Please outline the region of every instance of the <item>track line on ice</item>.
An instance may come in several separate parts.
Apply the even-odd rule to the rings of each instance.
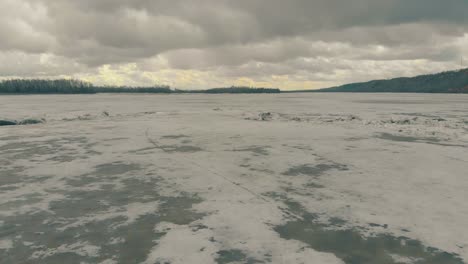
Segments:
[[[287,215],[303,221],[302,217],[286,209],[279,206],[273,201],[262,195],[255,192],[239,183],[233,181],[228,178],[215,170],[201,165],[193,160],[182,156],[185,161],[190,163],[203,170],[210,172],[211,174],[220,178],[234,186],[234,187],[244,191],[250,194],[256,198],[261,200],[280,210],[280,211],[287,212]],[[148,141],[156,148],[161,150],[166,153],[170,153],[162,147],[153,139],[149,135],[149,129],[145,130],[145,135]]]

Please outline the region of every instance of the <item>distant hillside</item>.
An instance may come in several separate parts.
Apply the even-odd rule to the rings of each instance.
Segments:
[[[312,92],[377,92],[400,93],[468,93],[468,68],[457,71],[451,71],[434,74],[405,78],[398,78],[386,80],[377,80],[361,83],[354,83],[325,89],[315,90]]]

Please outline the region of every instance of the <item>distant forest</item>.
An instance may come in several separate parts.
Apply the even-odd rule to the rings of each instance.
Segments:
[[[119,86],[96,86],[90,83],[77,80],[70,80],[66,79],[54,80],[30,79],[16,79],[12,80],[0,81],[0,94],[83,94],[106,93],[160,93],[164,94],[179,93],[207,93],[211,94],[228,93],[279,93],[280,89],[266,88],[241,87],[235,86],[224,88],[218,88],[203,90],[184,90],[172,89],[168,86],[137,87]]]
[[[18,79],[13,80],[7,80],[0,82],[0,93],[9,94],[77,94],[96,93],[96,88],[89,83],[76,80],[40,80]]]
[[[348,84],[347,85],[312,91],[315,92],[370,92],[368,93],[377,92],[400,93],[468,93],[468,68],[457,71],[452,71],[406,78],[398,78],[387,80],[377,80],[368,82]]]
[[[215,88],[204,90],[195,91],[196,92],[201,93],[215,94],[228,93],[234,94],[249,93],[278,93],[282,92],[278,89],[268,88],[261,88],[245,87],[231,86],[233,87],[225,88]],[[189,92],[195,92],[191,91]]]
[[[217,88],[201,90],[186,90],[172,89],[168,86],[161,85],[157,85],[150,87],[106,86],[96,86],[90,83],[77,80],[62,79],[58,80],[26,79],[15,79],[0,81],[0,94],[83,94],[106,93],[150,93],[169,94],[192,93],[220,94],[227,93],[232,94],[265,93],[276,93],[285,92],[275,88],[263,88],[235,86],[224,88]],[[386,92],[387,93],[468,93],[468,68],[462,70],[445,72],[433,74],[384,80],[376,80],[367,82],[347,84],[342,86],[316,90],[287,91],[290,92],[353,92],[376,93]]]

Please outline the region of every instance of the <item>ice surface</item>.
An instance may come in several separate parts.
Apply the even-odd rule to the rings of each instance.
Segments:
[[[388,94],[171,95],[41,95],[0,97],[0,120],[46,119],[47,123],[0,127],[0,263],[337,263],[466,263],[468,259],[468,150],[468,95]]]

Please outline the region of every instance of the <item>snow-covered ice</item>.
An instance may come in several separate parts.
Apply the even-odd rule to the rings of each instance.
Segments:
[[[0,120],[46,119],[45,123],[20,126],[0,127],[0,263],[294,263],[467,263],[468,256],[468,95],[410,94],[308,94],[293,93],[260,95],[161,95],[129,94],[0,96]]]

